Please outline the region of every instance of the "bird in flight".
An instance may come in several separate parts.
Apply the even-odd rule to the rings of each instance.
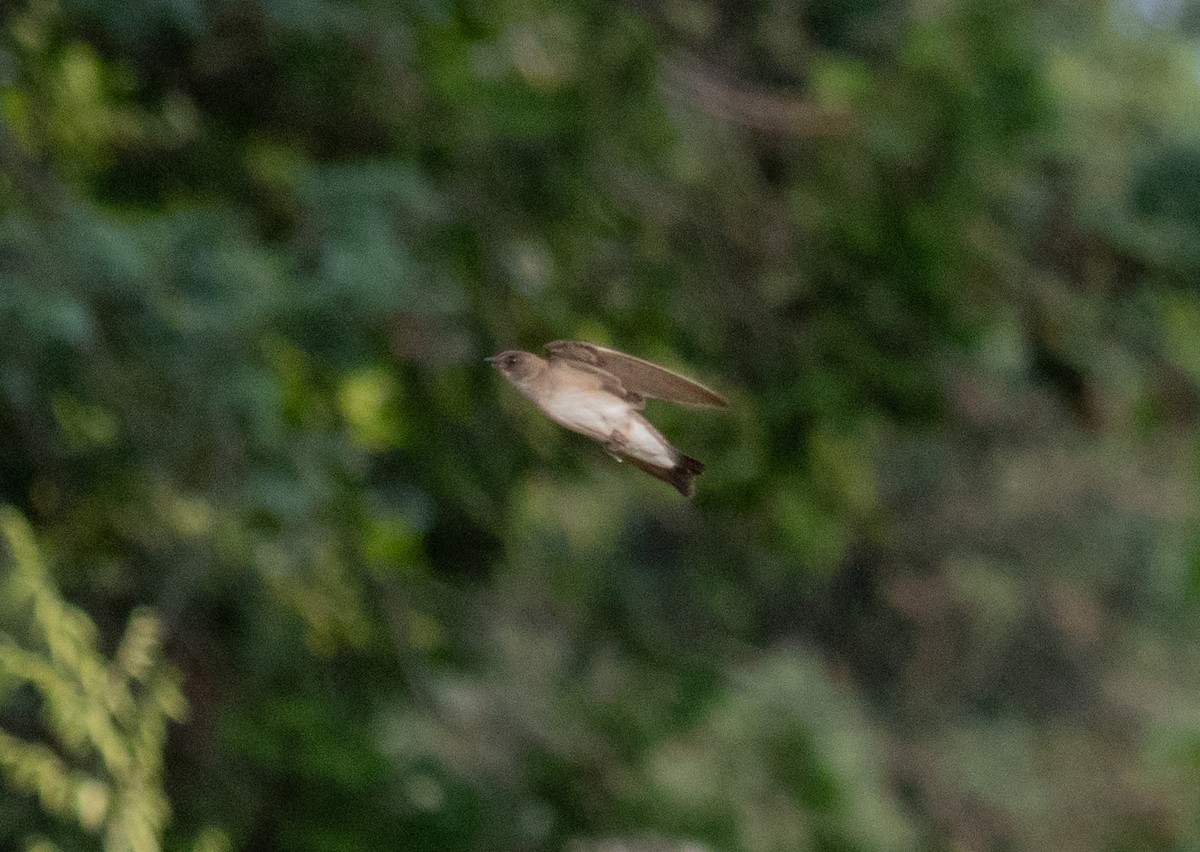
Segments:
[[[674,486],[683,496],[691,496],[693,477],[704,470],[703,463],[680,452],[641,414],[646,397],[684,405],[727,407],[728,403],[711,389],[651,362],[591,343],[565,340],[546,344],[547,359],[526,351],[509,350],[487,359],[497,371],[552,420],[569,429],[599,441],[609,455],[619,462],[625,460],[647,473]]]

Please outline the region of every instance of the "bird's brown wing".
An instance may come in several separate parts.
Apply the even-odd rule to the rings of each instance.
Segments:
[[[583,362],[572,359],[552,357],[550,361],[552,369],[562,370],[574,375],[585,374],[591,377],[592,383],[600,390],[613,395],[627,402],[636,410],[641,411],[645,404],[643,396],[627,388],[619,378],[596,365]],[[577,381],[572,379],[568,381]]]
[[[728,407],[726,400],[705,386],[648,361],[587,342],[560,340],[548,344],[544,347],[552,356],[596,368],[615,377],[627,391],[642,396],[679,404]]]

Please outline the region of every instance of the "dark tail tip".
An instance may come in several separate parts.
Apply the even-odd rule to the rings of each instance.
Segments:
[[[698,460],[688,456],[681,454],[675,468],[670,469],[667,481],[685,497],[691,496],[693,488],[692,483],[694,476],[703,472],[705,468],[704,464]]]
[[[692,494],[692,478],[703,471],[705,466],[699,460],[680,454],[674,466],[669,468],[657,466],[631,457],[626,457],[629,462],[650,475],[671,485],[686,497]]]

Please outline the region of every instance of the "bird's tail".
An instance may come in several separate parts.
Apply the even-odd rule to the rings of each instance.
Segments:
[[[705,468],[704,464],[698,460],[683,454],[679,453],[675,466],[669,467],[657,466],[637,459],[629,458],[628,460],[640,469],[652,476],[670,484],[684,496],[692,496],[692,481],[695,475],[702,473]]]

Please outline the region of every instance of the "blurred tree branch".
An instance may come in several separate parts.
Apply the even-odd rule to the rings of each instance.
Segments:
[[[819,137],[844,134],[850,128],[850,116],[845,112],[828,108],[794,96],[749,87],[742,82],[731,79],[693,55],[679,55],[663,60],[659,88],[668,97],[689,104],[718,119],[768,133],[797,137]]]

